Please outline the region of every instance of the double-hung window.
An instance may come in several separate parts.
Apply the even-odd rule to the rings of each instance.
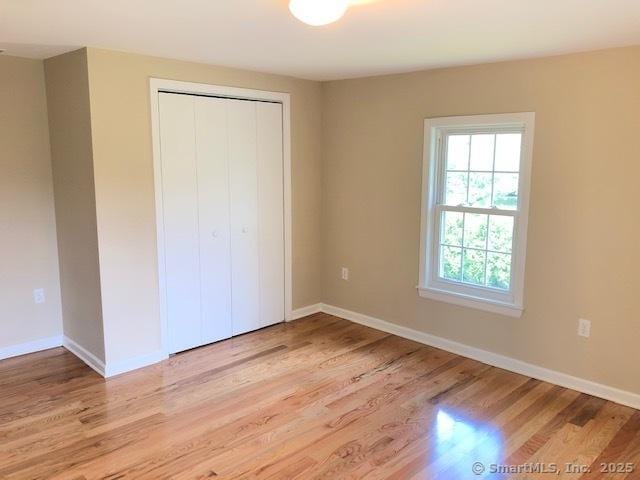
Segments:
[[[419,293],[424,297],[519,317],[523,309],[524,276],[531,165],[535,115],[531,113],[518,113],[429,119],[425,121],[425,153],[424,158]]]

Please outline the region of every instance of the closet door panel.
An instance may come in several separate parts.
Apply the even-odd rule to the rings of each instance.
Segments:
[[[197,158],[197,187],[199,210],[200,276],[201,285],[202,345],[231,337],[232,333],[231,304],[231,253],[229,203],[229,170],[227,136],[227,102],[222,99],[202,97],[195,97],[195,138]]]
[[[262,327],[284,321],[285,316],[284,301],[284,243],[283,192],[283,148],[282,125],[282,106],[277,103],[257,103],[257,149],[258,203],[260,266],[259,270],[260,284],[260,326]]]
[[[194,136],[194,97],[161,93],[159,97],[164,219],[167,315],[169,346],[171,354],[201,345],[200,264],[198,223],[197,172]]]
[[[260,328],[259,251],[258,241],[257,174],[256,103],[237,100],[227,100],[230,180],[231,202],[230,206],[232,283],[232,303],[233,335],[239,334]]]

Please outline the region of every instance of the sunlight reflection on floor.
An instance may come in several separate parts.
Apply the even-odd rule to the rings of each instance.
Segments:
[[[433,472],[437,472],[439,478],[501,478],[501,476],[491,475],[487,473],[491,464],[500,464],[503,459],[503,437],[498,429],[489,423],[480,422],[467,418],[463,414],[444,408],[439,408],[435,420],[435,445],[431,457]],[[481,463],[485,471],[473,471],[475,462]]]

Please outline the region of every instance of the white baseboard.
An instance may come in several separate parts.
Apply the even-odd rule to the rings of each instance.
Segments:
[[[63,341],[63,346],[90,367],[102,376],[105,377],[105,363],[69,337],[64,336]]]
[[[135,370],[141,368],[154,364],[167,359],[169,357],[162,351],[157,351],[152,353],[140,356],[130,359],[118,362],[107,362],[105,370],[105,377],[108,378]]]
[[[290,315],[286,320],[287,322],[296,320],[322,311],[323,304],[317,303],[318,304],[311,305],[297,309],[292,311]]]
[[[62,346],[63,336],[61,335],[54,336],[35,340],[15,345],[12,345],[0,348],[0,360],[45,350]]]
[[[122,361],[118,362],[104,362],[73,340],[64,336],[63,346],[103,377],[108,378],[125,373],[157,363],[168,358],[164,352],[159,351]]]
[[[623,390],[539,366],[498,354],[416,330],[391,323],[380,319],[327,304],[320,304],[320,311],[352,321],[356,323],[389,333],[485,363],[506,370],[608,400],[640,410],[640,394]],[[312,313],[318,312],[316,304],[296,311],[297,312],[304,312],[308,310]]]

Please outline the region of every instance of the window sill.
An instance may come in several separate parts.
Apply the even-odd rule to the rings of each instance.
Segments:
[[[484,299],[468,295],[457,293],[447,291],[429,287],[418,287],[418,292],[421,297],[452,304],[476,309],[517,318],[520,318],[524,309],[520,306]]]

